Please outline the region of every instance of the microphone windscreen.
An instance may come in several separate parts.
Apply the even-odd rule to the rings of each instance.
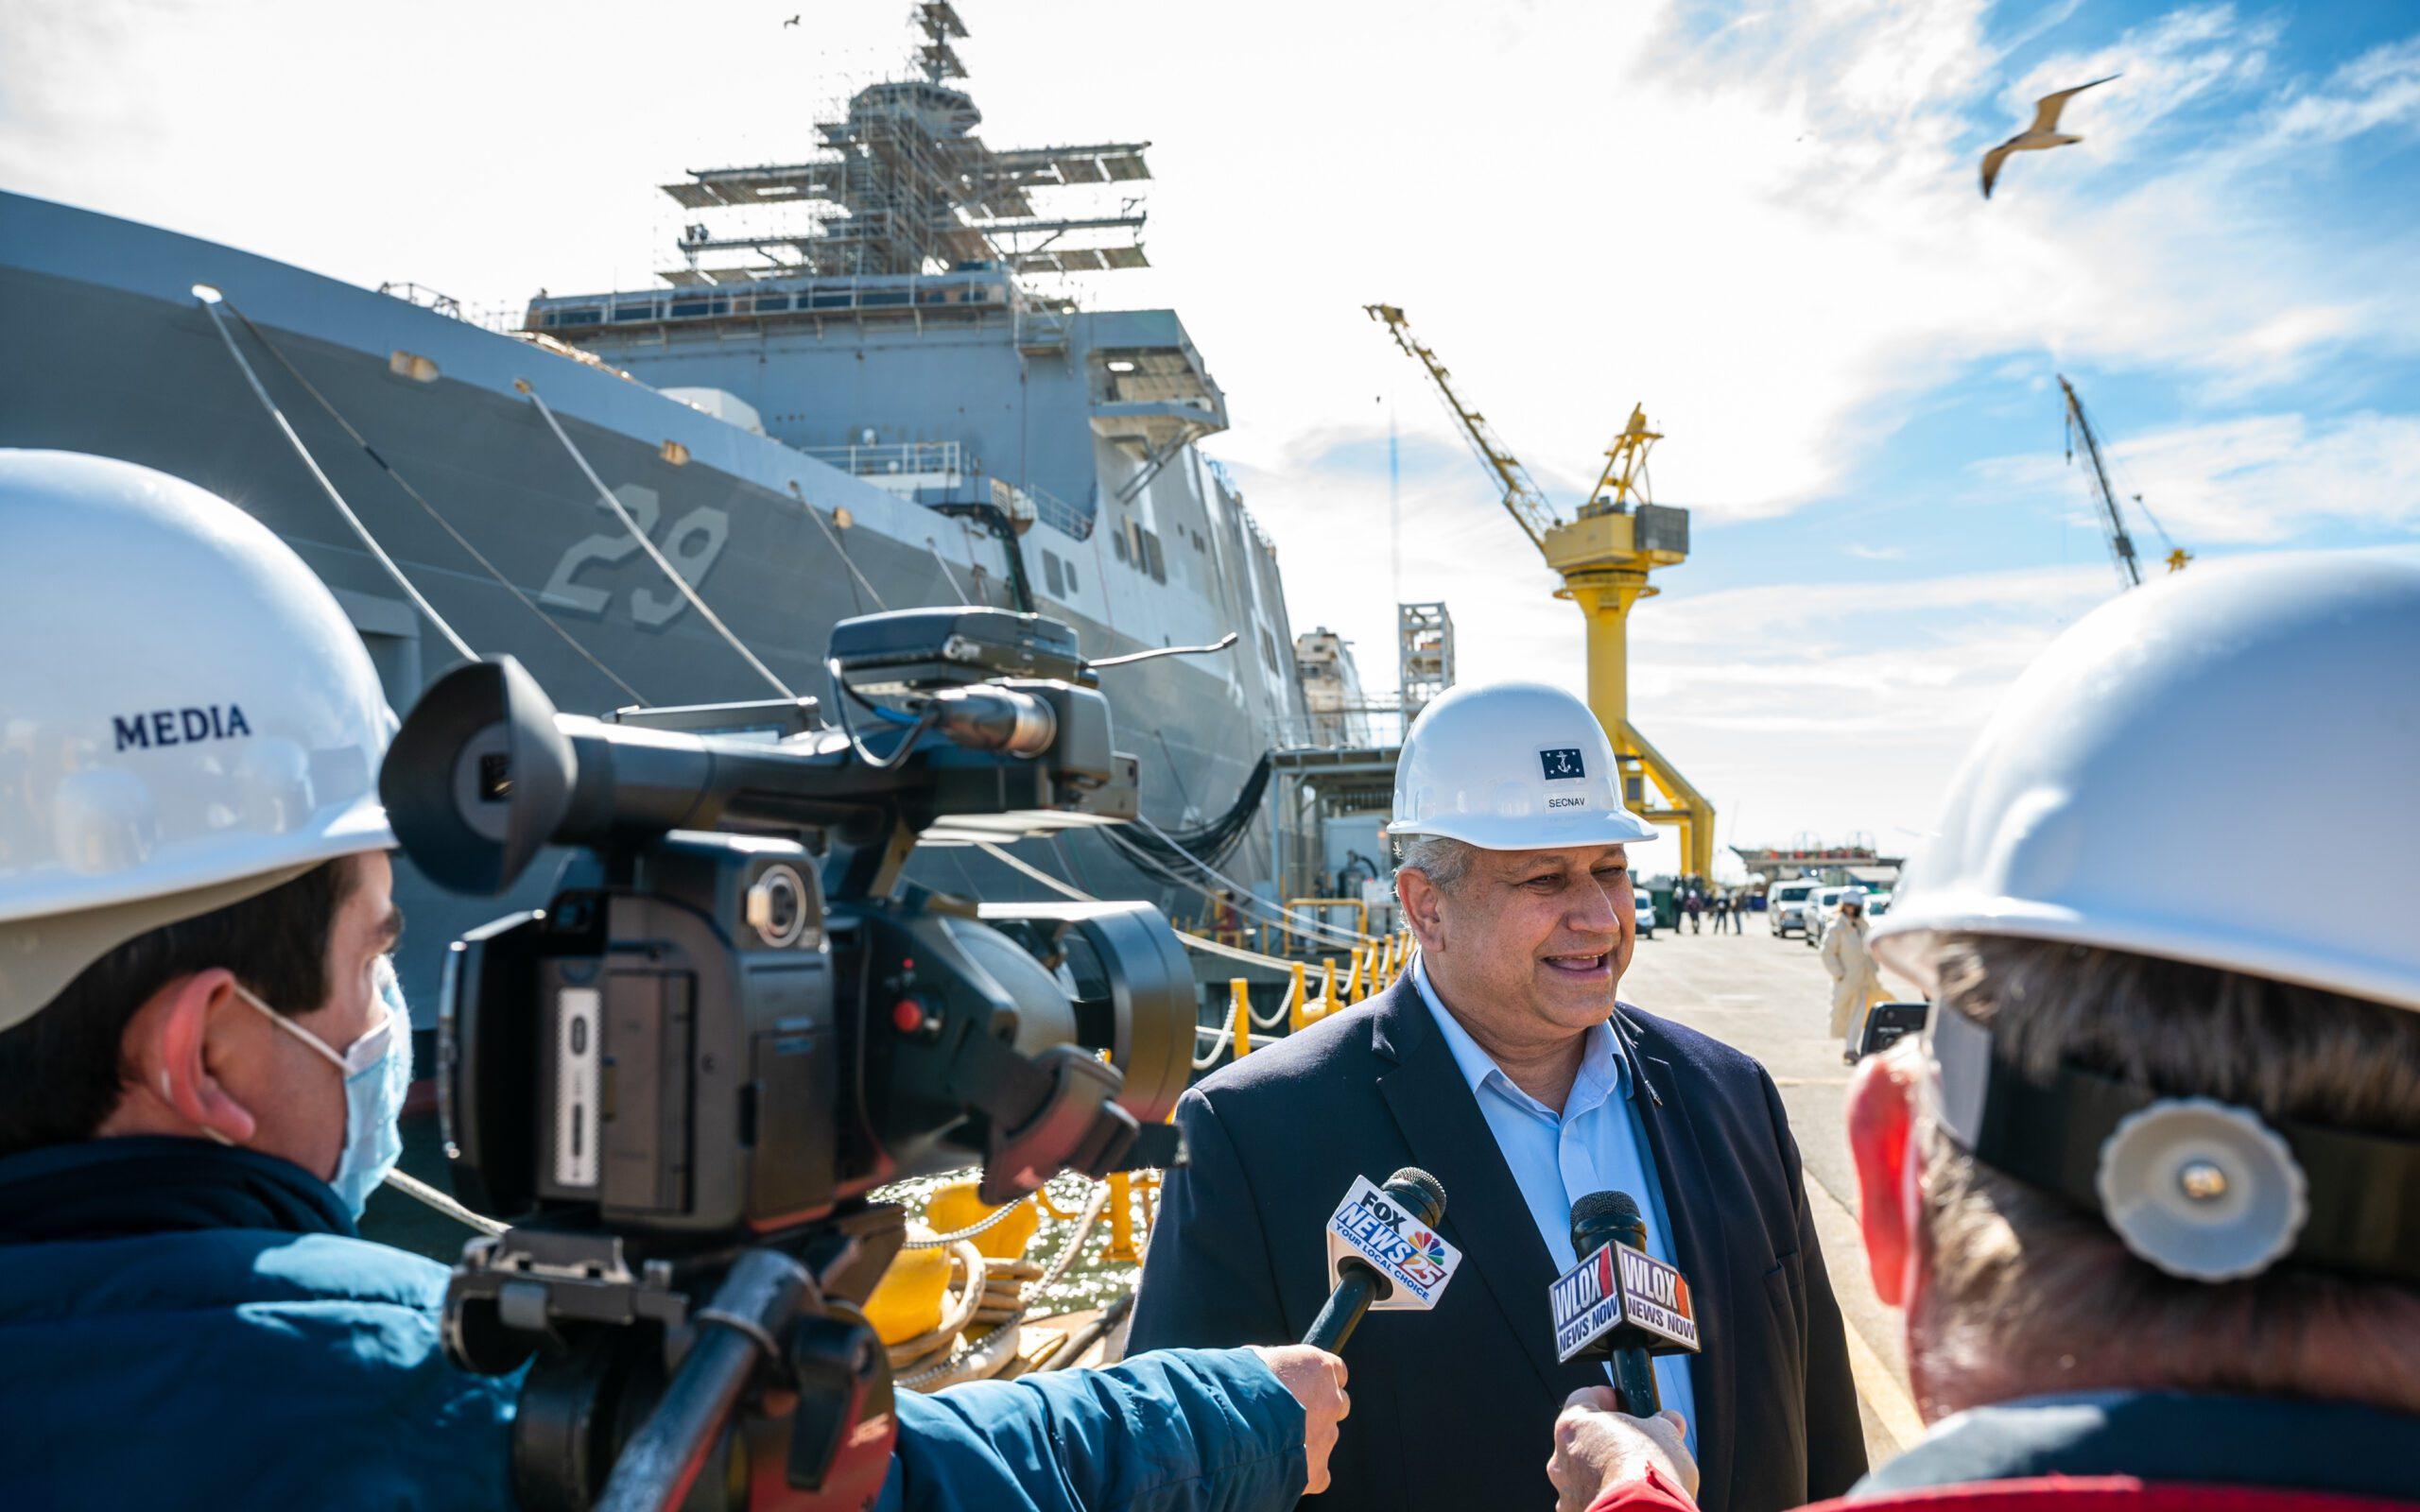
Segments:
[[[1630,1227],[1643,1224],[1643,1216],[1634,1199],[1624,1191],[1592,1192],[1576,1200],[1571,1211],[1571,1222],[1575,1228],[1584,1225],[1592,1228],[1603,1226]]]
[[[1443,1188],[1435,1177],[1419,1167],[1405,1167],[1397,1170],[1386,1182],[1383,1189],[1388,1194],[1414,1212],[1424,1224],[1433,1228],[1442,1218],[1446,1199]]]

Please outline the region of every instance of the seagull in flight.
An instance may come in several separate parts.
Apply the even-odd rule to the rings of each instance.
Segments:
[[[2057,131],[2059,117],[2067,101],[2075,95],[2121,76],[2110,76],[2043,96],[2037,101],[2034,119],[2026,130],[1989,150],[1982,158],[1980,174],[1983,198],[1989,198],[2007,157],[2014,151],[2046,149],[2080,143],[2083,137]]]
[[[801,15],[795,14],[782,23],[783,27],[787,27],[799,26],[801,22]]]

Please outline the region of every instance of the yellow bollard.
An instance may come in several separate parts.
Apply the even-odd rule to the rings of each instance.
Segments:
[[[1341,1005],[1339,996],[1339,986],[1337,976],[1337,961],[1331,956],[1323,960],[1324,982],[1322,993],[1323,1014],[1335,1012]]]
[[[1247,981],[1242,978],[1234,978],[1231,984],[1231,1008],[1234,1018],[1234,1057],[1239,1061],[1251,1049],[1250,1040],[1251,1018]]]
[[[953,1232],[977,1224],[997,1210],[979,1201],[977,1181],[968,1179],[949,1183],[936,1190],[926,1204],[925,1222],[937,1232]],[[1037,1231],[1039,1215],[1032,1199],[1020,1199],[1021,1210],[972,1238],[972,1243],[987,1259],[1011,1260],[1020,1258]]]
[[[864,1311],[885,1346],[903,1343],[937,1329],[942,1321],[945,1297],[951,1268],[951,1251],[943,1246],[898,1250],[865,1303]]]
[[[1295,962],[1290,969],[1290,978],[1287,1001],[1288,1005],[1289,1032],[1300,1032],[1310,1022],[1305,1012],[1306,984],[1305,964]]]
[[[1110,1263],[1131,1264],[1138,1263],[1140,1258],[1134,1244],[1132,1177],[1129,1172],[1120,1171],[1110,1174],[1107,1205],[1111,1221],[1111,1240],[1103,1260]]]
[[[1345,1001],[1356,1002],[1361,1001],[1365,971],[1368,962],[1364,948],[1358,945],[1352,947],[1350,970],[1344,987]]]
[[[1398,970],[1398,962],[1395,938],[1391,935],[1384,940],[1381,973],[1379,985],[1382,988],[1392,985]]]

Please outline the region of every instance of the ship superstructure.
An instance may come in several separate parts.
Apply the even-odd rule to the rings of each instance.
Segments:
[[[1201,913],[1190,849],[1241,885],[1269,892],[1278,849],[1255,777],[1275,731],[1304,715],[1277,557],[1225,472],[1195,447],[1226,425],[1225,398],[1174,312],[1085,310],[1027,280],[1141,266],[1139,210],[1046,215],[1053,190],[1126,185],[1148,176],[1141,142],[1007,151],[983,145],[953,44],[965,34],[952,6],[925,3],[913,75],[859,91],[802,163],[694,173],[669,192],[700,215],[657,287],[532,300],[520,332],[500,335],[442,311],[151,227],[0,195],[0,445],[57,447],[127,457],[185,477],[238,502],[298,548],[354,616],[401,708],[455,658],[334,512],[236,366],[230,340],[376,540],[476,650],[519,656],[566,711],[764,697],[766,680],[706,627],[618,518],[624,512],[772,674],[801,693],[822,690],[821,650],[835,620],[878,609],[966,602],[1034,610],[1072,623],[1092,659],[1240,637],[1232,650],[1105,669],[1121,745],[1141,759],[1143,827],[1031,846],[1033,863],[1099,897],[1151,897],[1180,919]],[[410,888],[406,980],[429,1003],[440,942],[499,908]],[[972,850],[920,854],[915,874],[949,891],[1025,898],[1036,885]],[[198,289],[223,298],[224,341]],[[786,199],[785,220],[735,207]]]

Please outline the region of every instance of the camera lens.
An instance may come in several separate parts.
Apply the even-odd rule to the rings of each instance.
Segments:
[[[779,864],[769,867],[751,885],[746,896],[746,920],[767,943],[782,949],[798,944],[807,931],[810,920],[804,884],[792,868]]]

